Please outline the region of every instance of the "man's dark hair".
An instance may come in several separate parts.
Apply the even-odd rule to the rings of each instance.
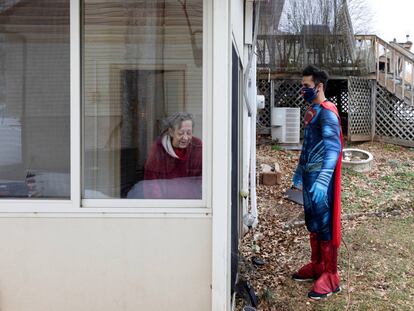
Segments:
[[[312,76],[313,81],[315,82],[315,86],[322,82],[325,91],[329,77],[327,72],[316,67],[312,65],[309,65],[303,70],[302,75],[305,76]]]

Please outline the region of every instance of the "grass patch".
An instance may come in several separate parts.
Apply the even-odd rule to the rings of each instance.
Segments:
[[[414,253],[414,238],[412,234],[407,234],[414,231],[414,216],[403,219],[389,218],[374,218],[352,229],[345,232],[344,236],[351,251],[351,277],[352,305],[354,310],[409,310],[414,303],[414,264],[410,255]],[[346,260],[347,254],[342,247],[340,265],[346,271]]]
[[[393,152],[397,152],[401,150],[401,147],[396,145],[390,144],[385,144],[383,147],[385,151]]]
[[[395,172],[389,175],[384,176],[380,178],[380,182],[384,182],[388,188],[392,191],[405,190],[411,190],[413,189],[414,177],[414,172],[404,169],[402,170],[398,170]]]
[[[408,208],[413,207],[414,195],[414,172],[410,164],[406,165],[391,160],[388,164],[386,171],[382,172],[374,178],[371,178],[370,175],[353,171],[349,169],[343,169],[342,186],[343,184],[342,200],[344,213],[358,213],[368,211],[389,211],[395,209]]]
[[[366,174],[359,172],[353,170],[349,168],[342,168],[342,176],[343,178],[352,177],[359,178],[361,180],[367,180],[368,178]]]
[[[404,218],[371,218],[358,223],[354,221],[344,224],[343,236],[350,250],[351,263],[350,268],[350,288],[351,293],[350,310],[411,310],[414,303],[414,262],[411,257],[414,252],[414,238],[411,233],[414,229],[414,215]],[[342,292],[323,301],[315,302],[308,299],[306,295],[313,283],[299,283],[287,278],[283,283],[271,290],[265,288],[262,293],[261,305],[258,310],[300,310],[327,311],[346,310],[348,292],[347,283],[347,265],[348,257],[346,249],[342,244],[340,249],[339,260],[339,268],[341,280]],[[303,248],[309,247],[306,240],[300,243]]]
[[[272,150],[275,151],[281,151],[282,149],[282,147],[280,145],[276,144],[272,146]]]

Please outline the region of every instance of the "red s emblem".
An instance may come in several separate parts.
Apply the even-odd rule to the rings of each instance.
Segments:
[[[311,107],[309,107],[305,114],[304,119],[304,124],[306,128],[310,123],[313,118],[316,114],[316,111]]]

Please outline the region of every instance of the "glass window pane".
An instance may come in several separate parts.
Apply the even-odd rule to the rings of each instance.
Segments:
[[[157,199],[201,199],[202,185],[202,62],[203,0],[150,0],[136,1],[114,0],[83,0],[83,7],[83,163],[83,198],[104,198]]]
[[[69,0],[5,0],[0,2],[0,144],[0,198],[70,198],[70,57],[69,34]]]

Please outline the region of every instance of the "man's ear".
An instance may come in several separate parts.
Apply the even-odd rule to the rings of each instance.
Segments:
[[[318,89],[319,89],[323,91],[324,91],[324,87],[323,83],[320,83],[317,85]]]

